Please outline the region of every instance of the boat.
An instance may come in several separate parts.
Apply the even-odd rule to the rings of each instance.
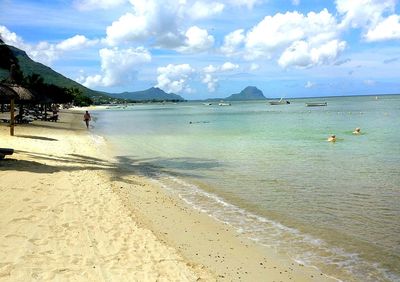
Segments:
[[[310,107],[314,107],[323,106],[327,106],[327,102],[310,102],[305,104],[307,105],[305,106]]]
[[[269,101],[269,104],[272,105],[284,105],[289,104],[291,103],[287,100],[283,100],[283,98],[282,98],[278,101]]]
[[[222,102],[217,105],[221,106],[231,106],[231,103],[228,103]]]
[[[213,104],[211,103],[203,103],[203,105],[209,106]]]

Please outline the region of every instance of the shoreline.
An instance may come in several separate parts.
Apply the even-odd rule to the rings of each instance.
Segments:
[[[21,277],[48,277],[63,278],[85,273],[87,278],[105,275],[111,280],[125,278],[151,280],[156,277],[181,281],[194,281],[199,279],[205,281],[274,281],[334,281],[312,267],[306,267],[274,254],[272,250],[262,249],[253,242],[243,238],[228,226],[190,207],[177,197],[145,177],[141,176],[120,157],[114,158],[112,148],[106,141],[100,144],[89,135],[81,119],[82,112],[75,109],[71,111],[62,111],[60,123],[39,122],[29,125],[17,125],[15,137],[7,136],[9,127],[1,125],[2,147],[11,147],[19,151],[0,164],[1,190],[7,194],[0,202],[0,208],[8,207],[4,199],[12,200],[11,190],[5,187],[14,187],[20,197],[19,207],[12,211],[12,207],[3,211],[1,225],[12,222],[0,235],[3,239],[4,254],[0,258],[0,278]],[[72,254],[56,265],[69,271],[57,269],[52,263],[57,253],[69,253],[66,241],[74,243],[75,261]],[[11,246],[25,244],[27,251],[15,256],[13,261],[7,261],[7,254],[11,254]],[[61,195],[51,195],[42,201],[37,195],[45,196],[55,188]],[[76,199],[69,203],[59,198],[62,194]],[[162,263],[154,257],[168,257],[168,267],[159,266],[166,263],[166,258]],[[70,209],[62,208],[57,216],[50,211],[59,209],[61,203]],[[88,232],[92,235],[90,240],[81,236],[81,232]],[[117,250],[125,256],[114,255],[112,259],[105,260]],[[58,229],[47,223],[44,219],[52,219]],[[151,247],[140,252],[135,252],[142,245]],[[132,241],[130,246],[118,241],[122,238],[126,241]],[[113,236],[106,234],[105,226],[112,230]],[[91,265],[85,257],[89,257],[98,263]],[[34,256],[29,258],[27,252],[35,249]],[[131,237],[138,232],[143,240]],[[153,267],[139,267],[145,262]],[[129,258],[120,266],[122,257]],[[98,264],[103,274],[94,269]],[[40,221],[43,227],[34,227]],[[89,251],[95,245],[97,252]],[[94,234],[87,226],[93,226]],[[18,183],[23,176],[23,185]],[[65,248],[58,251],[60,244]],[[21,212],[27,217],[19,217]],[[88,248],[88,252],[81,251]]]

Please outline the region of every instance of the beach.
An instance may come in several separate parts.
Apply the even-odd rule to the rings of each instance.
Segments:
[[[0,214],[0,236],[1,240],[0,267],[0,280],[7,281],[52,280],[103,281],[316,281],[331,280],[316,269],[298,264],[267,249],[262,249],[253,242],[242,237],[227,225],[217,221],[205,214],[195,210],[178,198],[166,192],[151,179],[135,174],[139,168],[127,164],[122,157],[114,156],[113,151],[104,138],[95,137],[87,131],[82,121],[83,111],[66,111],[60,112],[60,122],[35,121],[31,124],[16,126],[14,137],[9,136],[9,127],[5,124],[0,125],[1,147],[15,148],[16,152],[0,162]]]

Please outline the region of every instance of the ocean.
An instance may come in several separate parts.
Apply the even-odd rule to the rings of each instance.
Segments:
[[[220,221],[231,225],[236,231],[260,244],[274,248],[297,262],[316,267],[325,273],[343,281],[400,281],[400,95],[340,97],[315,99],[292,99],[290,105],[270,105],[265,101],[243,102],[233,102],[231,106],[205,105],[201,102],[154,104],[136,104],[132,106],[114,107],[93,112],[94,120],[94,134],[104,136],[117,150],[117,154],[124,162],[137,167],[139,173],[145,174],[170,192],[175,193],[185,202]],[[305,102],[327,101],[328,107],[306,107]],[[336,143],[326,142],[330,134],[336,134]],[[361,135],[351,134],[357,126],[361,128]]]

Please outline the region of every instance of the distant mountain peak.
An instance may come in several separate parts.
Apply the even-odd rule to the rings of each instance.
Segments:
[[[243,89],[240,93],[230,95],[229,97],[225,98],[225,100],[263,100],[267,98],[263,95],[263,92],[256,87],[254,86],[247,86],[247,87]]]

